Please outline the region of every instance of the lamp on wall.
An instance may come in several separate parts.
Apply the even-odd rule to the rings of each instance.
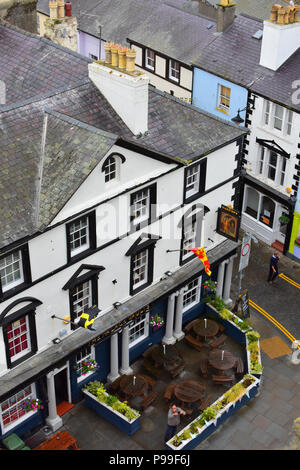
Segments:
[[[244,119],[241,118],[240,113],[241,112],[245,110],[246,110],[247,107],[246,107],[242,109],[238,109],[237,115],[231,119],[231,121],[238,125],[239,125],[244,122]]]

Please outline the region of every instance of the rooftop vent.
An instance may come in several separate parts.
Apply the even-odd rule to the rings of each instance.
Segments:
[[[259,40],[262,38],[263,34],[263,30],[259,30],[251,37]]]

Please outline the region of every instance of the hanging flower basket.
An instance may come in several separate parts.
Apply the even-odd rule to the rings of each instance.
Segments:
[[[202,286],[204,290],[204,294],[205,296],[209,296],[214,297],[215,295],[216,288],[217,286],[217,282],[213,281],[208,279],[208,280],[203,283]]]
[[[97,370],[99,367],[95,360],[86,360],[82,362],[78,368],[78,373],[82,372],[81,373],[82,375],[86,375],[88,373]]]
[[[150,324],[152,327],[154,331],[155,331],[162,327],[164,323],[164,320],[160,317],[157,315],[155,315],[150,317]]]
[[[25,410],[28,411],[35,411],[40,410],[44,408],[41,401],[38,399],[29,399],[25,401],[23,405]]]

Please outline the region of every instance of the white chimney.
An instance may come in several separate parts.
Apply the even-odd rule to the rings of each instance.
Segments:
[[[280,22],[280,15],[285,14],[286,18],[289,11],[281,7],[276,14],[276,9],[273,17],[271,13],[271,18],[274,18],[275,22],[270,20],[264,21],[264,25],[260,61],[260,65],[275,71],[300,47],[300,23],[296,16],[293,22],[287,24],[287,20],[285,20],[285,24],[278,22],[278,17]],[[296,14],[297,16],[298,11],[297,9]]]
[[[95,62],[88,65],[89,69],[89,77],[95,85],[105,97],[120,117],[132,132],[136,135],[140,133],[145,133],[148,129],[148,92],[149,78],[145,73],[139,72],[128,74],[125,72]]]

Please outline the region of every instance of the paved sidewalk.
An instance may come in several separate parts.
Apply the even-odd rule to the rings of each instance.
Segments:
[[[212,435],[208,439],[198,446],[198,450],[262,450],[281,449],[289,443],[292,437],[292,428],[294,419],[300,416],[300,365],[291,365],[289,354],[271,360],[262,350],[262,361],[264,369],[260,394],[230,418]],[[102,419],[81,402],[63,417],[64,427],[60,430],[67,430],[76,438],[80,449],[88,450],[164,450],[164,443],[158,444],[153,442],[150,434],[154,432],[152,419],[157,410],[151,406],[142,417],[142,433],[138,432],[132,437],[127,436],[109,423]],[[300,339],[300,290],[279,278],[277,285],[269,286],[266,281],[269,262],[273,249],[259,242],[259,246],[253,244],[250,264],[245,273],[243,288],[248,288],[251,299],[273,316],[289,330],[295,338]],[[251,308],[251,319],[253,326],[260,334],[262,339],[278,336],[290,347],[291,343],[275,326],[261,315]],[[300,265],[286,257],[282,257],[280,263],[280,271],[300,283]],[[232,289],[233,299],[237,283],[236,275],[238,263],[236,258]],[[161,426],[165,431],[166,423],[166,416],[162,415],[161,420]]]

